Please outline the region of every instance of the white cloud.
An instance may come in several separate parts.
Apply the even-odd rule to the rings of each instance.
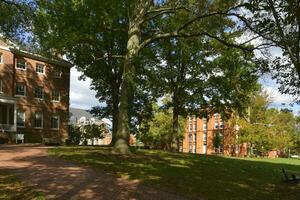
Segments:
[[[265,76],[260,78],[259,82],[263,85],[263,89],[268,93],[271,98],[272,102],[270,105],[270,107],[281,109],[281,108],[285,108],[292,109],[294,114],[298,114],[298,113],[300,110],[300,106],[296,104],[294,104],[294,100],[293,96],[285,94],[281,94],[278,89],[279,85],[273,80],[268,76]]]
[[[91,107],[99,105],[99,101],[95,98],[96,92],[90,89],[91,80],[87,77],[85,81],[81,80],[77,80],[82,73],[78,71],[74,66],[71,70],[70,85],[70,107],[72,107],[84,109],[90,109]]]

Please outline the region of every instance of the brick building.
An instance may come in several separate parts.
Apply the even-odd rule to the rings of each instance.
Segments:
[[[60,58],[54,59],[47,58],[21,50],[9,41],[0,40],[0,131],[1,135],[13,140],[15,133],[24,134],[25,142],[52,142],[59,143],[64,142],[68,135],[69,105],[70,69],[72,64]]]
[[[203,118],[189,117],[187,120],[187,124],[186,129],[184,133],[184,138],[180,148],[182,152],[196,153],[201,154],[211,154],[218,153],[226,155],[232,155],[245,156],[247,153],[247,146],[244,144],[237,144],[237,131],[235,127],[225,123],[222,119],[220,115],[216,113],[212,117],[208,118]],[[219,134],[220,141],[221,144],[219,148],[214,148],[213,141],[217,134]]]

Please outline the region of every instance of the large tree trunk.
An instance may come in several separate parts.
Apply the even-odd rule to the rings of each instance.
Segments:
[[[110,144],[112,146],[114,146],[116,141],[117,128],[118,122],[118,110],[119,98],[117,97],[113,97],[113,111],[112,122],[113,120],[112,125],[112,140]],[[116,95],[120,95],[118,94],[113,94]]]
[[[132,98],[135,85],[135,67],[133,61],[136,56],[137,56],[140,43],[139,38],[139,32],[140,32],[138,27],[134,25],[130,25],[128,33],[127,52],[124,63],[124,67],[122,77],[121,91],[118,118],[117,132],[116,136],[115,149],[118,153],[125,154],[130,153],[129,144],[130,129],[129,126],[129,103]]]
[[[178,101],[178,92],[176,88],[174,92],[172,102],[173,100],[173,111],[172,128],[172,133],[171,140],[172,138],[171,145],[170,144],[172,152],[173,151],[177,151],[178,153],[179,149],[178,133],[179,129],[179,118]]]

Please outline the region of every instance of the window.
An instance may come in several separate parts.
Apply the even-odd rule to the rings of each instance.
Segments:
[[[203,135],[203,141],[207,141],[207,132],[204,132]]]
[[[0,93],[2,93],[3,92],[2,87],[2,79],[0,79]]]
[[[52,91],[52,101],[57,102],[61,101],[60,100],[60,95],[59,91]]]
[[[36,67],[36,72],[39,74],[45,74],[45,66],[42,64],[37,64]]]
[[[59,130],[57,129],[59,129],[59,116],[52,116],[51,119],[51,129]]]
[[[196,115],[193,115],[193,120],[196,121],[197,117],[196,119]]]
[[[35,98],[42,99],[44,98],[44,91],[43,87],[39,87],[41,86],[35,88]]]
[[[204,117],[202,118],[203,122],[203,123],[207,123],[207,119]]]
[[[193,140],[193,135],[191,134],[189,134],[189,142],[192,142]]]
[[[222,122],[220,122],[219,128],[222,129],[224,128],[224,123]]]
[[[3,64],[4,62],[4,58],[3,54],[0,54],[0,64]]]
[[[219,127],[219,126],[218,122],[215,122],[214,125],[214,129],[218,129]]]
[[[203,125],[203,130],[207,130],[207,124],[205,122]]]
[[[214,114],[214,118],[216,121],[219,117],[219,114],[217,113]]]
[[[192,129],[192,123],[190,123],[189,126],[189,130],[191,133]]]
[[[189,144],[189,153],[192,153],[193,147],[193,145],[191,144]]]
[[[197,140],[197,135],[198,134],[194,133],[194,139],[195,143]]]
[[[17,126],[20,127],[25,127],[25,112],[23,111],[18,110],[17,113]]]
[[[54,77],[57,78],[61,78],[62,74],[62,71],[57,69],[55,69],[54,72]]]
[[[17,69],[26,70],[26,61],[23,59],[17,59],[17,66],[16,67]]]
[[[34,122],[35,128],[42,128],[43,126],[43,114],[41,112],[37,112],[36,114],[35,112],[35,124]]]
[[[192,117],[191,116],[188,117],[190,122],[191,120],[192,122]]]
[[[16,95],[21,96],[25,96],[26,94],[26,88],[24,84],[18,84],[17,82],[16,87]]]
[[[196,122],[193,126],[193,130],[196,131],[197,130],[197,126]]]

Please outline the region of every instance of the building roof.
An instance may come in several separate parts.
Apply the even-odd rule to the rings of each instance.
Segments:
[[[78,118],[82,117],[86,117],[88,119],[94,118],[93,115],[86,110],[77,108],[70,108],[70,116],[73,116]]]
[[[70,68],[71,67],[74,65],[68,61],[58,57],[52,58],[50,58],[36,54],[23,50],[17,45],[9,40],[0,37],[0,46],[2,46],[6,48],[13,53],[21,56],[30,58],[44,62],[51,64],[57,65]]]

